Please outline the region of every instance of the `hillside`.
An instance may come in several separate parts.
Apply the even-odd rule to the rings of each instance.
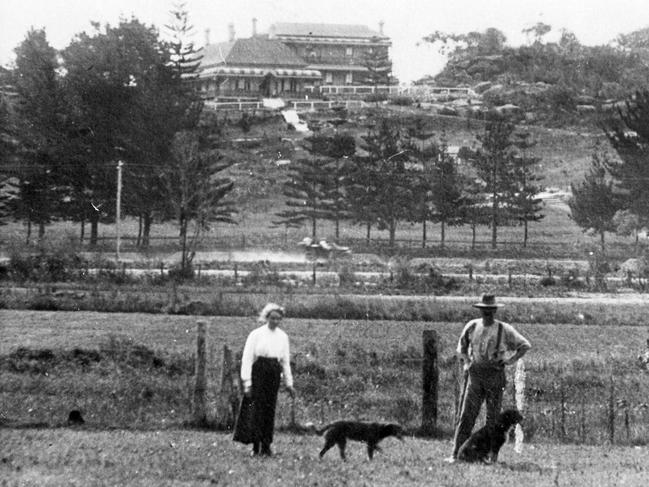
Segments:
[[[301,142],[306,135],[290,129],[279,114],[265,113],[252,116],[249,130],[243,131],[238,121],[239,114],[229,114],[223,133],[224,137],[235,141],[225,151],[238,161],[231,170],[231,176],[237,180],[237,200],[253,204],[260,199],[281,199],[281,184],[286,173],[286,166],[292,158],[308,156]],[[518,124],[519,130],[529,132],[536,145],[528,151],[541,159],[540,172],[543,178],[542,186],[569,190],[570,184],[580,181],[588,167],[596,142],[608,147],[604,134],[597,130],[558,129],[526,124]],[[422,108],[384,105],[379,109],[385,113],[405,120],[420,117],[424,119],[427,127],[434,135],[433,140],[445,139],[449,146],[477,148],[480,144],[476,136],[484,131],[484,122],[465,118],[438,114]],[[335,131],[353,134],[357,141],[368,131],[368,111],[361,110],[341,113],[340,111],[310,112],[299,114],[310,126],[319,125],[322,132]]]
[[[547,24],[539,23],[527,32],[534,37],[528,44],[516,47],[508,45],[503,33],[493,28],[466,34],[451,34],[436,32],[425,38],[447,56],[447,64],[439,74],[428,79],[420,80],[420,84],[434,84],[444,86],[464,86],[472,88],[479,94],[486,109],[507,106],[518,119],[554,127],[564,127],[571,125],[594,128],[606,117],[616,116],[616,107],[636,91],[645,87],[649,72],[646,61],[649,56],[648,43],[649,29],[643,29],[621,36],[607,45],[589,46],[581,44],[572,32],[562,30],[558,42],[546,42],[545,37],[553,28]]]

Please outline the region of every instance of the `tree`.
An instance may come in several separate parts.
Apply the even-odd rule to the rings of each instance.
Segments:
[[[522,32],[524,34],[529,38],[533,38],[534,44],[540,44],[544,36],[552,30],[551,26],[542,22],[537,22],[535,25],[528,28],[523,29]]]
[[[478,176],[484,183],[485,191],[489,194],[491,211],[490,216],[490,224],[492,231],[491,247],[495,249],[497,245],[497,228],[508,220],[509,216],[507,210],[502,203],[506,200],[506,195],[511,192],[512,181],[513,153],[513,143],[511,138],[514,128],[512,124],[500,119],[487,122],[484,133],[478,137],[482,144],[481,148],[476,152],[476,157],[471,161],[476,169]]]
[[[192,131],[180,131],[174,136],[171,152],[171,158],[165,166],[163,178],[165,192],[164,197],[179,222],[181,241],[181,270],[185,276],[190,270],[195,251],[203,231],[209,230],[210,224],[216,222],[235,223],[233,216],[235,212],[233,204],[226,198],[235,185],[228,177],[223,177],[220,173],[231,166],[232,162],[224,159],[214,147],[206,130],[198,130]]]
[[[349,203],[345,189],[348,183],[351,164],[349,160],[355,154],[356,144],[354,137],[348,134],[335,133],[331,136],[319,136],[311,138],[315,152],[332,159],[326,165],[325,169],[328,175],[328,179],[324,187],[325,217],[335,223],[335,239],[339,238],[341,220],[349,217]]]
[[[615,185],[623,201],[624,208],[636,215],[640,220],[639,224],[643,226],[649,225],[649,126],[649,91],[636,92],[635,96],[626,100],[625,104],[626,108],[619,112],[619,119],[610,120],[603,128],[610,143],[617,153],[619,160],[614,161],[607,158],[602,160],[607,170],[615,180]]]
[[[15,126],[8,102],[3,92],[0,89],[0,226],[7,223],[7,219],[11,214],[11,203],[13,199],[17,197],[17,190],[15,180],[12,176],[15,172],[17,165],[15,157],[17,142]],[[9,80],[5,80],[0,67],[0,84],[7,86]]]
[[[484,182],[478,179],[474,180],[466,179],[463,185],[462,202],[460,209],[463,223],[469,224],[472,231],[472,236],[471,249],[475,251],[476,243],[477,225],[488,225],[490,222],[490,217],[489,202],[484,191]]]
[[[118,29],[129,36],[129,50],[135,57],[131,72],[133,98],[125,116],[124,157],[128,162],[124,169],[124,202],[127,213],[139,218],[138,244],[148,248],[150,231],[154,216],[164,219],[161,178],[164,171],[164,162],[170,160],[169,154],[174,134],[184,129],[192,128],[186,121],[188,108],[193,102],[193,96],[188,94],[184,82],[175,70],[177,66],[171,60],[170,46],[160,41],[156,31],[137,22],[121,23]]]
[[[612,180],[608,176],[605,168],[607,164],[607,155],[595,152],[592,157],[590,170],[581,183],[571,185],[572,195],[568,202],[571,212],[571,218],[585,231],[592,230],[600,235],[601,251],[605,251],[605,233],[616,231],[614,216],[620,208],[620,199],[615,193]]]
[[[432,195],[432,167],[431,162],[439,157],[439,148],[436,142],[428,142],[435,135],[427,126],[427,120],[423,117],[416,117],[407,127],[408,142],[407,146],[408,154],[420,171],[412,171],[413,179],[411,189],[413,193],[412,207],[408,221],[422,224],[422,248],[426,248],[427,236],[427,223],[432,217],[433,208]]]
[[[459,225],[462,221],[462,208],[463,204],[462,189],[462,179],[457,170],[457,166],[455,160],[449,155],[446,143],[442,142],[437,157],[431,161],[432,174],[431,189],[433,208],[434,208],[431,216],[432,221],[440,223],[440,245],[443,250],[445,243],[445,230],[447,225]]]
[[[294,161],[289,170],[288,180],[284,183],[283,193],[286,198],[285,204],[288,208],[277,213],[279,220],[273,221],[274,225],[282,225],[294,227],[300,226],[306,222],[311,223],[311,236],[316,239],[318,219],[326,219],[328,215],[327,206],[331,203],[328,199],[329,177],[326,165],[322,159],[313,158],[302,158]]]
[[[191,40],[194,34],[194,28],[190,21],[185,2],[178,2],[174,3],[170,15],[170,23],[165,26],[172,39],[169,46],[170,64],[178,86],[183,94],[183,102],[179,107],[183,112],[182,120],[184,129],[193,129],[198,123],[204,104],[195,86],[195,82],[198,78],[198,70],[203,56]]]
[[[381,46],[376,47],[371,47],[363,53],[362,64],[367,70],[365,82],[370,85],[376,87],[389,84],[390,76],[392,69],[392,63],[389,57],[388,48]],[[374,38],[373,41],[377,41],[379,40]]]
[[[131,42],[131,33],[128,29],[116,28],[106,25],[103,32],[98,23],[93,23],[94,34],[80,33],[62,53],[66,71],[65,84],[70,107],[71,116],[68,140],[70,159],[74,163],[67,175],[72,189],[72,195],[80,200],[74,202],[80,216],[88,218],[91,226],[90,245],[97,243],[99,221],[112,221],[115,216],[116,170],[117,161],[124,157],[124,150],[129,142],[131,124],[127,116],[137,102],[137,84],[139,80],[134,73],[140,51]],[[120,27],[129,23],[122,21]]]
[[[536,144],[529,140],[530,134],[526,132],[515,133],[515,145],[520,152],[512,158],[512,170],[511,179],[512,183],[509,188],[509,193],[506,197],[510,210],[511,216],[522,224],[524,228],[523,247],[527,247],[528,237],[528,223],[539,221],[545,216],[540,213],[543,207],[543,201],[536,196],[542,189],[537,183],[543,178],[534,171],[541,159],[528,155],[527,150]]]
[[[357,221],[364,221],[369,224],[370,218],[377,222],[380,229],[387,229],[389,233],[389,245],[394,248],[397,224],[408,219],[412,205],[413,195],[411,173],[406,169],[407,151],[407,138],[402,134],[396,121],[380,117],[375,122],[373,129],[363,136],[362,149],[367,152],[367,156],[355,158],[355,175],[352,193],[354,201],[353,205]]]
[[[26,221],[28,228],[27,241],[30,241],[31,223],[37,223],[39,230],[39,238],[43,238],[46,224],[56,217],[59,202],[62,198],[61,194],[61,142],[63,138],[60,129],[63,109],[61,92],[57,74],[58,65],[57,51],[49,45],[44,31],[31,29],[22,43],[16,47],[16,66],[13,75],[18,102],[15,106],[18,124],[16,134],[20,147],[17,170],[12,173],[18,178],[18,197],[12,200],[12,211],[15,217]]]

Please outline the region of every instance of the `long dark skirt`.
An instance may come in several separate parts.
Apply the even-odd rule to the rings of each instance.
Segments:
[[[267,447],[272,443],[274,426],[275,413],[281,374],[281,367],[277,359],[272,359],[261,357],[254,362],[252,369],[252,397],[254,405],[253,412],[254,442]]]

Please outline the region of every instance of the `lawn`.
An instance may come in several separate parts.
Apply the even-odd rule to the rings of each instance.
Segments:
[[[208,397],[214,405],[220,380],[222,346],[239,353],[247,333],[257,325],[253,318],[78,312],[44,312],[0,310],[3,340],[0,344],[0,391],[1,417],[6,424],[58,426],[65,422],[69,409],[81,408],[90,427],[140,429],[180,427],[190,418],[197,319],[205,319],[208,324],[209,378]],[[286,318],[284,326],[290,337],[298,397],[294,407],[282,392],[277,426],[286,427],[294,414],[297,422],[321,424],[344,417],[397,421],[415,432],[420,424],[422,345],[422,331],[431,328],[439,333],[440,354],[439,437],[448,437],[452,427],[458,381],[452,353],[463,322],[438,322],[335,320]],[[615,442],[640,445],[649,443],[649,415],[645,404],[649,390],[645,373],[635,364],[635,356],[644,348],[647,332],[643,325],[521,323],[517,326],[530,340],[534,348],[525,359],[527,374],[526,435],[533,441],[562,440],[596,445],[609,440],[609,407],[611,399]],[[513,404],[512,369],[505,404]]]
[[[382,443],[383,448],[370,463],[367,459],[364,448],[354,441],[348,445],[348,461],[343,463],[333,449],[321,461],[317,456],[323,439],[310,435],[299,436],[279,433],[275,437],[273,458],[255,458],[250,456],[248,447],[232,442],[229,434],[184,430],[136,431],[84,431],[62,428],[47,429],[2,430],[0,446],[0,475],[3,485],[37,486],[106,485],[150,486],[248,486],[253,485],[312,486],[400,486],[421,485],[470,487],[499,486],[644,486],[649,482],[648,448],[601,447],[569,445],[535,444],[525,446],[521,454],[515,453],[511,444],[504,445],[498,465],[445,464],[442,460],[449,453],[451,442],[407,437],[403,443],[391,438]]]

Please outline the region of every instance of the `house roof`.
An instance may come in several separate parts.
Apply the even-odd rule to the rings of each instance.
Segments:
[[[388,39],[388,37],[363,25],[343,24],[300,23],[275,23],[269,30],[276,36],[299,36],[326,37],[363,38],[369,39],[377,37],[383,39]]]
[[[287,46],[280,41],[268,39],[263,37],[253,37],[246,39],[238,39],[234,41],[214,44],[209,44],[204,47],[203,58],[201,62],[201,68],[222,64],[232,66],[270,66],[268,65],[295,68],[306,67],[306,62],[299,57]]]

